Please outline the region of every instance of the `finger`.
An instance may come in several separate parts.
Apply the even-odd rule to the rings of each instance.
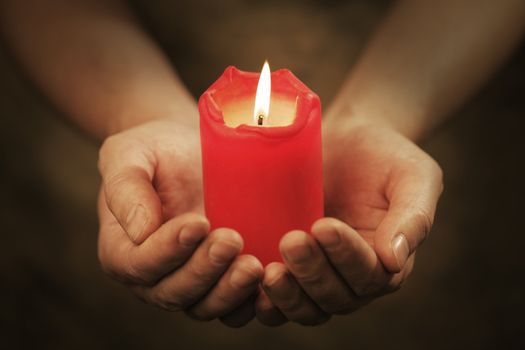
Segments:
[[[256,291],[259,283],[263,275],[263,269],[262,265],[254,256],[248,255],[243,255],[237,257],[219,281],[205,297],[186,311],[194,318],[203,321],[208,321],[229,313],[237,307]]]
[[[100,153],[99,169],[102,177],[104,191],[108,207],[133,242],[137,244],[141,243],[154,231],[162,224],[162,216],[161,203],[152,184],[154,173],[154,165],[150,157],[146,156],[143,149],[135,146],[122,143],[117,137],[109,137],[102,147]]]
[[[220,317],[220,321],[224,324],[230,327],[235,328],[239,328],[244,326],[248,324],[255,316],[254,304],[255,294],[254,294],[233,311],[224,316]]]
[[[260,290],[255,303],[255,313],[258,320],[263,324],[267,326],[274,327],[279,326],[287,322],[287,319],[273,303],[267,295],[264,290]]]
[[[322,310],[306,295],[298,284],[289,273],[286,267],[281,263],[274,262],[266,266],[262,285],[264,290],[275,306],[277,306],[283,315],[291,321],[306,325],[316,325],[326,322],[331,316]]]
[[[405,266],[401,272],[395,274],[391,274],[389,279],[387,283],[375,296],[380,296],[392,293],[399,290],[410,274],[412,272],[415,260],[415,253],[410,256],[405,265]]]
[[[405,173],[399,173],[392,176],[401,180],[394,181],[387,187],[387,198],[389,202],[389,208],[385,217],[378,227],[374,240],[374,247],[386,269],[393,273],[401,271],[405,265],[408,258],[428,235],[432,225],[438,200],[443,189],[441,168],[432,160],[428,160],[425,164],[421,164],[418,170],[411,169]]]
[[[194,213],[186,213],[171,220],[166,223],[146,240],[142,245],[131,247],[129,253],[129,264],[133,273],[132,276],[137,280],[146,284],[151,284],[158,281],[162,277],[185,263],[209,233],[209,224],[206,218],[201,215]]]
[[[184,263],[193,253],[198,245],[207,235],[209,231],[209,223],[203,216],[193,213],[187,213],[179,216],[165,223],[147,240],[142,244],[138,246],[132,243],[120,226],[116,222],[104,203],[103,194],[101,194],[99,209],[100,224],[101,226],[98,245],[98,253],[101,264],[108,274],[119,281],[149,285],[154,283],[163,276]]]
[[[243,243],[239,234],[232,230],[228,229],[216,229],[210,233],[206,239],[197,249],[188,261],[182,266],[165,277],[153,287],[135,286],[134,291],[139,294],[148,302],[167,310],[174,311],[184,310],[205,296],[208,292],[228,268],[230,264],[242,249]]]
[[[312,236],[302,231],[296,230],[288,233],[282,238],[279,247],[287,267],[301,287],[312,300],[324,311],[328,313],[345,313],[355,309],[357,306],[357,301],[352,292],[330,265],[320,247]]]
[[[392,275],[386,272],[373,248],[354,230],[350,226],[343,222],[333,218],[322,218],[315,222],[312,228],[312,235],[319,243],[332,265],[357,296],[361,297],[374,295],[382,292],[389,282]],[[360,300],[360,303],[367,302],[364,300]]]

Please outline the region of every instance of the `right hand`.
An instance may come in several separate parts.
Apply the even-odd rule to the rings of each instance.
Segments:
[[[166,119],[152,121],[111,136],[104,143],[100,151],[99,168],[103,181],[98,203],[99,227],[98,254],[103,270],[112,277],[128,286],[140,299],[170,311],[185,311],[190,317],[201,320],[220,318],[223,323],[235,327],[244,325],[254,317],[253,300],[263,273],[262,265],[254,256],[239,254],[244,244],[238,232],[228,229],[219,229],[209,232],[209,223],[203,215],[201,165],[198,129],[180,125],[173,120]]]

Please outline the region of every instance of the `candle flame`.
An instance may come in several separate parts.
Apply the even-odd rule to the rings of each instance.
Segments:
[[[255,100],[253,119],[255,125],[261,125],[266,122],[268,118],[270,105],[271,85],[271,77],[269,64],[265,60],[260,76],[257,88]]]

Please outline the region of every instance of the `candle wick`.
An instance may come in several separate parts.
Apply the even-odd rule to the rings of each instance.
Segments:
[[[258,118],[258,125],[263,125],[264,116],[263,115],[259,115]]]

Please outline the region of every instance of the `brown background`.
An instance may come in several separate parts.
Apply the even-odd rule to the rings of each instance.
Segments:
[[[446,190],[441,201],[436,224],[431,236],[419,251],[415,271],[401,290],[350,316],[338,317],[317,329],[290,325],[274,329],[264,327],[255,322],[240,330],[227,329],[218,322],[200,323],[186,319],[183,315],[163,312],[139,302],[126,290],[102,275],[96,257],[97,228],[95,202],[99,180],[96,170],[97,144],[64,124],[59,115],[21,76],[4,49],[0,54],[0,213],[1,241],[0,264],[0,347],[81,348],[113,349],[119,347],[152,349],[202,347],[233,349],[264,348],[312,349],[367,348],[371,349],[516,348],[525,348],[523,317],[525,309],[524,258],[525,134],[525,48],[522,48],[492,81],[450,121],[422,145],[444,167]],[[246,70],[258,70],[267,57],[274,68],[288,67],[322,97],[323,104],[327,105],[373,29],[387,8],[389,2],[347,1],[254,1],[160,2],[136,1],[136,7],[147,25],[169,54],[196,97],[230,64]]]

